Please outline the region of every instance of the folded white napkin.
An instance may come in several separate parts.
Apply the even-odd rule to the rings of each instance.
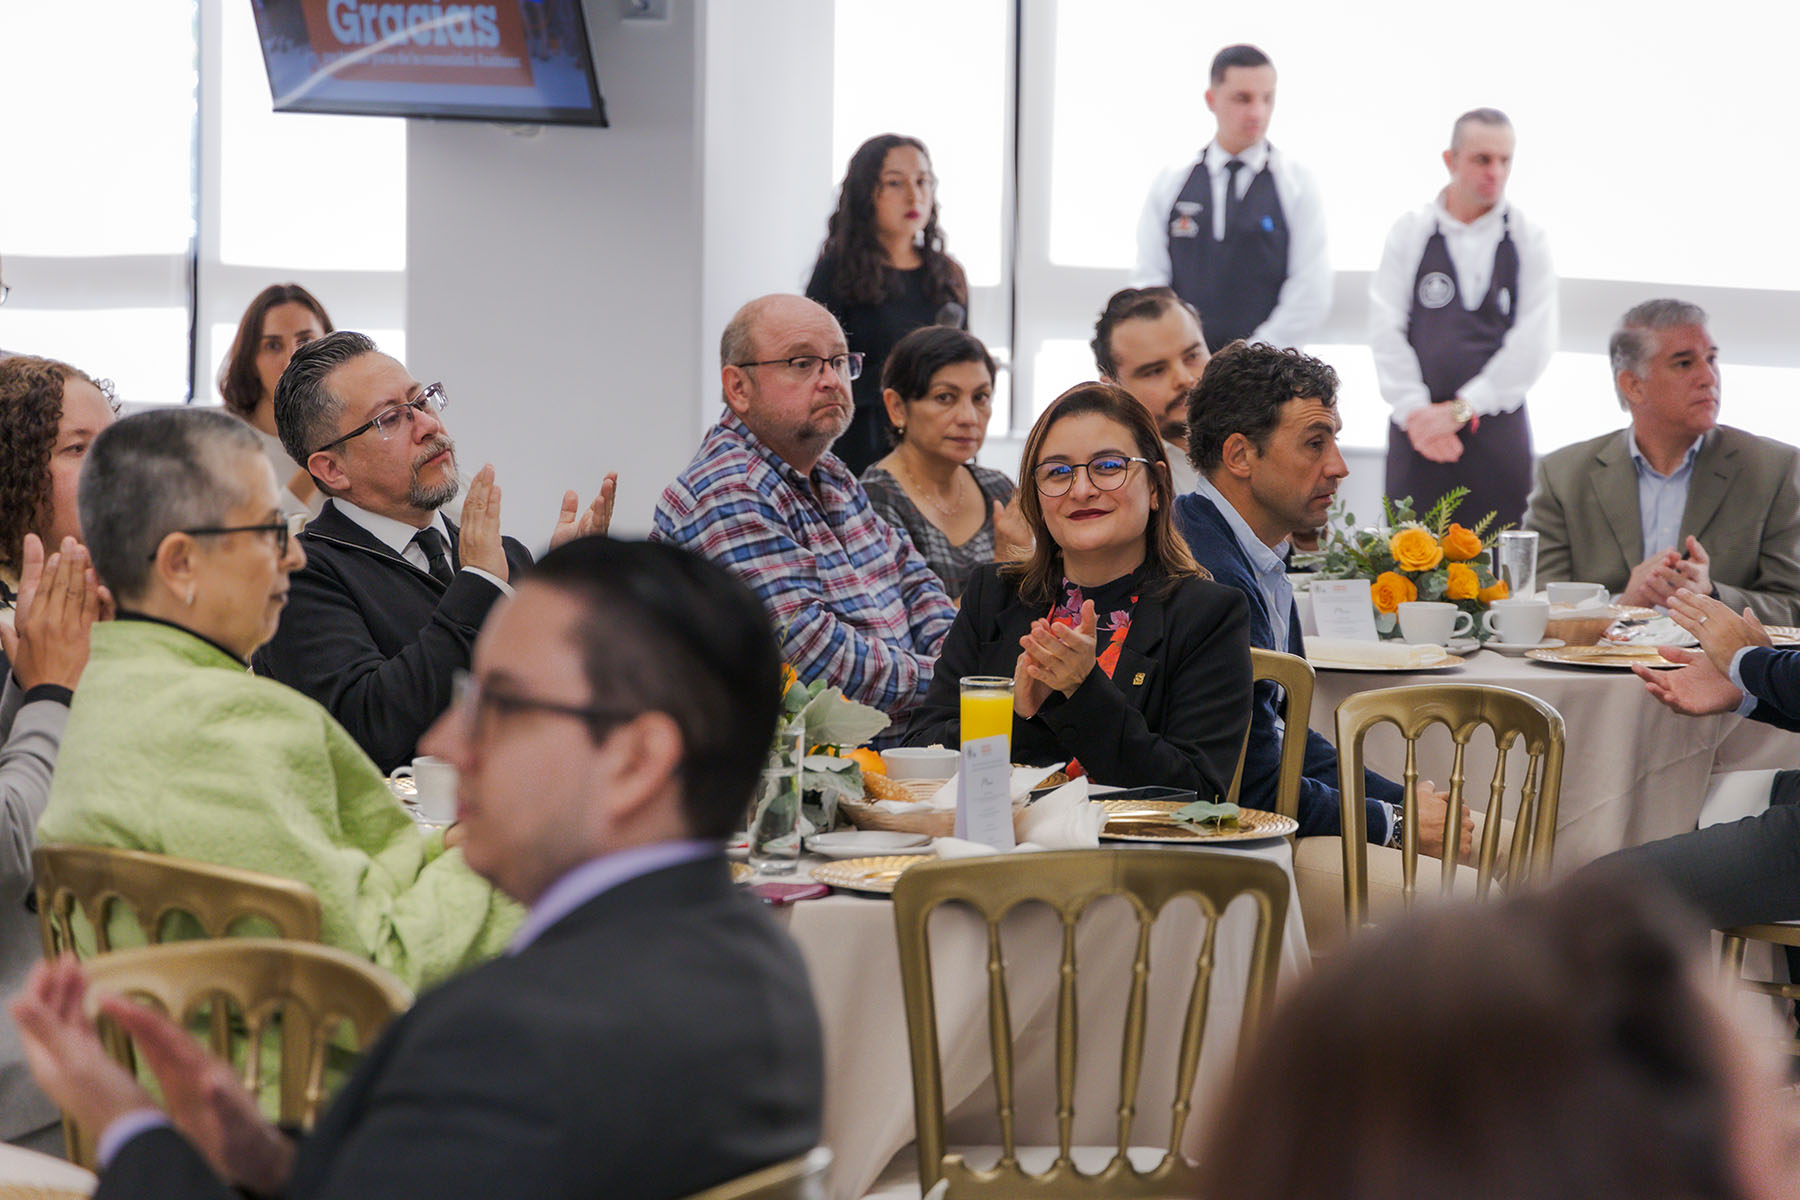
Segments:
[[[1608,629],[1603,636],[1604,641],[1621,644],[1655,646],[1693,646],[1698,644],[1696,639],[1667,615],[1656,617],[1638,624],[1616,625]]]
[[[1099,845],[1098,836],[1107,819],[1103,805],[1088,800],[1088,779],[1079,776],[1027,807],[1018,823],[1021,839],[1014,851],[1032,851],[1095,848]],[[994,854],[994,847],[953,837],[937,839],[934,844],[939,858],[953,858]]]
[[[1611,600],[1591,595],[1574,604],[1562,603],[1551,604],[1550,615],[1551,619],[1587,616],[1598,616],[1611,607]]]
[[[1403,667],[1430,666],[1442,660],[1445,652],[1443,647],[1435,645],[1415,645],[1391,642],[1373,642],[1341,638],[1309,637],[1305,640],[1306,657],[1311,661],[1358,666]]]
[[[917,802],[881,801],[872,806],[882,811],[899,814],[933,811],[953,811],[957,804],[959,773],[948,779],[928,800]],[[1060,762],[1047,766],[1013,766],[1008,790],[1016,805],[1023,803],[1028,793],[1040,784],[1044,779],[1062,769],[1065,764]]]

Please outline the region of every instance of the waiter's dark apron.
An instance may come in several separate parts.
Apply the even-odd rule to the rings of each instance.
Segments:
[[[1213,191],[1204,151],[1174,202],[1169,215],[1168,238],[1172,289],[1200,312],[1204,336],[1210,351],[1216,351],[1233,340],[1248,337],[1273,311],[1287,276],[1289,229],[1270,171],[1271,154],[1237,203],[1231,203],[1236,178],[1228,178],[1224,240],[1213,238]]]
[[[1423,380],[1433,404],[1450,403],[1498,350],[1517,313],[1519,263],[1508,214],[1503,216],[1503,235],[1497,246],[1489,289],[1478,308],[1466,310],[1457,294],[1456,273],[1440,226],[1427,241],[1415,278],[1407,336],[1420,364]],[[1471,489],[1456,511],[1458,522],[1469,527],[1490,511],[1497,513],[1493,528],[1522,521],[1532,481],[1532,454],[1528,419],[1523,406],[1511,412],[1481,416],[1458,431],[1464,453],[1455,463],[1433,463],[1417,453],[1404,429],[1390,423],[1385,490],[1391,499],[1411,495],[1415,512],[1422,516],[1441,495],[1459,485]]]

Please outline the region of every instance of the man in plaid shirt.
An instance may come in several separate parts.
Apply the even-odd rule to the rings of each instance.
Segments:
[[[748,303],[732,318],[721,339],[722,387],[727,410],[706,435],[693,461],[658,501],[652,539],[675,543],[728,567],[759,594],[781,634],[784,655],[803,681],[822,679],[899,720],[925,695],[936,656],[956,609],[906,534],[878,517],[853,473],[828,451],[853,416],[850,382],[860,371],[861,356],[850,354],[840,326],[826,309],[798,296],[773,294]]]

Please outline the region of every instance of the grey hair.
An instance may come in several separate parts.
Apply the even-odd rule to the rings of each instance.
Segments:
[[[278,435],[288,455],[303,468],[312,454],[332,440],[344,402],[325,385],[329,375],[339,367],[363,355],[377,352],[376,342],[364,334],[342,329],[311,341],[298,348],[277,383],[272,401]]]
[[[173,531],[222,524],[231,510],[249,500],[232,468],[246,456],[262,461],[261,446],[251,425],[218,409],[170,408],[153,410],[122,419],[101,433],[91,446],[79,477],[78,504],[80,528],[98,576],[121,602],[142,600],[151,580],[153,558],[163,540]]]
[[[1618,377],[1623,371],[1642,378],[1657,347],[1654,332],[1687,325],[1705,326],[1710,322],[1707,312],[1696,304],[1671,298],[1659,298],[1640,303],[1626,312],[1609,340],[1609,356],[1615,390],[1621,409],[1630,410],[1625,393],[1618,383]]]
[[[1479,107],[1461,114],[1454,122],[1449,149],[1453,152],[1459,150],[1464,139],[1466,127],[1471,124],[1480,124],[1495,127],[1511,129],[1512,123],[1507,115],[1501,110],[1491,107]]]

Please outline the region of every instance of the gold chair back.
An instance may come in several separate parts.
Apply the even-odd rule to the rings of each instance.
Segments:
[[[180,1023],[192,1025],[203,1006],[233,1021],[210,1020],[209,1048],[229,1061],[237,1035],[230,1025],[243,1029],[242,1081],[253,1096],[259,1092],[264,1065],[263,1046],[278,1017],[281,1037],[280,1084],[282,1122],[309,1129],[326,1099],[325,1073],[329,1052],[343,1024],[350,1025],[356,1048],[364,1050],[389,1021],[412,1004],[412,991],[384,969],[348,952],[315,943],[262,938],[223,938],[170,943],[102,954],[84,964],[92,989],[146,1001]],[[109,1047],[126,1066],[134,1066],[127,1039],[103,1020]]]
[[[1521,691],[1487,685],[1433,684],[1374,690],[1356,694],[1339,703],[1336,714],[1342,813],[1346,919],[1351,932],[1368,923],[1367,825],[1363,743],[1368,730],[1381,723],[1394,724],[1406,742],[1403,782],[1403,899],[1409,907],[1416,895],[1419,849],[1417,834],[1418,740],[1433,723],[1447,726],[1453,743],[1446,829],[1459,830],[1466,807],[1465,762],[1468,741],[1481,726],[1494,730],[1497,763],[1489,783],[1485,819],[1478,822],[1475,869],[1476,897],[1486,899],[1498,872],[1509,750],[1522,739],[1528,759],[1506,863],[1507,887],[1514,890],[1548,878],[1553,852],[1565,740],[1563,720],[1553,707]],[[1451,841],[1442,860],[1441,887],[1447,893],[1452,889],[1460,862],[1459,846]]]
[[[945,1196],[1154,1197],[1196,1194],[1196,1167],[1179,1152],[1191,1106],[1211,992],[1214,949],[1220,918],[1233,898],[1253,897],[1257,923],[1244,1003],[1243,1037],[1251,1038],[1266,1018],[1271,1003],[1289,894],[1289,876],[1272,862],[1253,858],[1136,848],[1066,851],[924,863],[905,872],[893,890],[912,1066],[921,1193],[948,1179]],[[986,922],[989,1038],[1002,1156],[991,1170],[972,1169],[960,1154],[946,1154],[946,1122],[928,924],[933,911],[950,902],[968,905]],[[1119,985],[1128,989],[1121,1058],[1115,1154],[1099,1173],[1083,1174],[1072,1161],[1077,1050],[1077,921],[1092,904],[1105,897],[1123,897],[1135,912],[1138,932],[1132,969]],[[1049,906],[1061,924],[1061,948],[1055,1030],[1057,1155],[1048,1171],[1031,1175],[1020,1165],[1015,1127],[1014,1042],[1000,924],[1014,910],[1034,902]],[[1169,902],[1185,897],[1196,901],[1206,927],[1181,1025],[1167,1149],[1153,1169],[1141,1172],[1129,1159],[1138,1089],[1145,1055],[1152,925]]]
[[[831,1151],[824,1147],[818,1147],[805,1155],[748,1174],[689,1196],[686,1200],[824,1200],[826,1176],[832,1159]]]
[[[1750,992],[1781,1000],[1791,1004],[1800,1001],[1800,981],[1786,983],[1749,979],[1742,976],[1747,943],[1752,940],[1766,942],[1776,946],[1800,948],[1800,924],[1771,923],[1748,925],[1722,929],[1720,968],[1724,982]],[[1775,1040],[1780,1051],[1800,1058],[1800,1039],[1780,1038]]]
[[[193,917],[208,937],[223,937],[239,922],[254,918],[266,920],[280,937],[317,942],[321,927],[320,902],[310,887],[297,881],[243,869],[138,851],[95,846],[54,844],[37,847],[33,856],[36,895],[46,957],[67,951],[82,954],[75,935],[74,917],[78,911],[92,930],[97,954],[112,950],[109,924],[117,905],[122,905],[133,914],[147,944],[161,943],[165,919],[177,912]]]
[[[1313,668],[1302,658],[1281,652],[1252,648],[1250,652],[1253,671],[1253,682],[1272,682],[1282,691],[1283,699],[1278,706],[1284,722],[1280,759],[1276,812],[1297,819],[1300,785],[1303,771],[1315,679]],[[1247,730],[1228,798],[1239,803],[1249,736]]]

